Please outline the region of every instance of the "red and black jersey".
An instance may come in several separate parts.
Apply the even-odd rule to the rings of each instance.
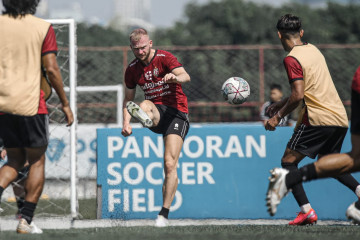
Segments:
[[[50,25],[49,30],[45,38],[43,43],[41,55],[43,56],[47,54],[52,53],[57,54],[58,49],[57,46],[56,37],[55,32],[52,26],[51,27]],[[44,94],[43,90],[40,90],[40,100],[39,105],[38,114],[48,114],[48,109],[47,111],[46,103],[44,99]]]
[[[284,58],[284,65],[287,73],[288,79],[290,84],[298,80],[304,80],[303,71],[303,70],[299,62],[295,58],[291,56],[288,56]],[[310,125],[307,112],[305,112],[303,116],[303,118],[302,123],[308,126]]]
[[[178,62],[177,58],[167,51],[161,50],[156,50],[153,58],[149,64],[145,66],[140,60],[136,59],[131,62],[127,68],[125,74],[125,83],[127,88],[134,89],[138,84],[143,91],[144,91],[145,99],[151,101],[155,104],[160,104],[178,109],[180,112],[188,113],[188,109],[187,98],[182,89],[181,84],[175,83],[165,83],[162,79],[165,75],[172,72],[176,68],[182,67],[182,64]]]
[[[353,78],[352,85],[351,87],[353,88],[351,89],[357,92],[360,93],[360,66],[359,66],[356,71]]]

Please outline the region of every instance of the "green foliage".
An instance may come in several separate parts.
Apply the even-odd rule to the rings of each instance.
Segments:
[[[118,31],[111,28],[107,28],[97,25],[88,25],[84,23],[77,24],[77,38],[78,46],[111,46],[128,45],[128,38],[127,34]]]
[[[244,44],[279,44],[275,26],[278,19],[283,15],[289,13],[299,16],[302,19],[303,27],[305,31],[304,40],[314,43],[356,43],[360,41],[360,6],[356,4],[343,5],[329,2],[327,8],[311,8],[306,5],[291,3],[282,6],[278,8],[268,5],[260,5],[240,0],[224,0],[211,2],[205,5],[198,5],[195,3],[188,4],[185,12],[186,20],[181,22],[177,22],[173,28],[156,32],[154,38],[162,45],[221,45]]]

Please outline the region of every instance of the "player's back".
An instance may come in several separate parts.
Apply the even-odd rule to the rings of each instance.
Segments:
[[[41,71],[41,51],[44,40],[50,27],[50,23],[29,14],[15,18],[8,15],[4,15],[0,16],[0,70],[0,111],[6,112],[19,115],[30,116],[36,114],[39,106]]]
[[[303,69],[304,91],[304,101],[307,107],[309,121],[312,126],[338,126],[347,127],[348,123],[347,114],[333,82],[324,57],[316,47],[310,44],[306,44],[299,46],[295,46],[289,54],[291,56],[297,59]]]

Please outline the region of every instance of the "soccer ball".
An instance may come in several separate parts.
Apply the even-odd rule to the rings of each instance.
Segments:
[[[227,79],[222,86],[222,94],[225,100],[231,104],[241,104],[245,102],[249,96],[250,94],[250,87],[247,81],[239,77],[232,77],[228,79]]]

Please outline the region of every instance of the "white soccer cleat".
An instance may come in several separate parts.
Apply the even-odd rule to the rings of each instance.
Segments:
[[[31,233],[38,234],[42,234],[43,233],[42,229],[41,229],[36,225],[35,224],[33,220],[30,225],[33,229],[33,232]]]
[[[155,221],[155,227],[165,227],[169,226],[169,220],[164,217],[165,216],[159,215],[158,215],[156,220]]]
[[[21,218],[17,227],[16,232],[22,234],[41,234],[44,232],[39,228],[38,228],[32,221],[30,225],[25,219]]]
[[[143,126],[149,128],[153,126],[153,122],[149,117],[140,107],[140,106],[135,103],[131,101],[128,101],[126,105],[127,110],[131,116],[138,120]]]
[[[351,204],[348,208],[346,212],[346,217],[351,220],[355,224],[360,224],[360,210],[355,207],[355,202]]]
[[[285,169],[281,168],[275,168],[271,170],[270,171],[271,175],[269,178],[269,184],[266,197],[266,206],[268,207],[268,211],[271,216],[274,216],[277,210],[277,206],[279,205],[282,198],[286,196],[289,191],[286,186],[285,181],[285,177],[289,171]]]
[[[2,213],[4,211],[0,206],[0,213]]]

